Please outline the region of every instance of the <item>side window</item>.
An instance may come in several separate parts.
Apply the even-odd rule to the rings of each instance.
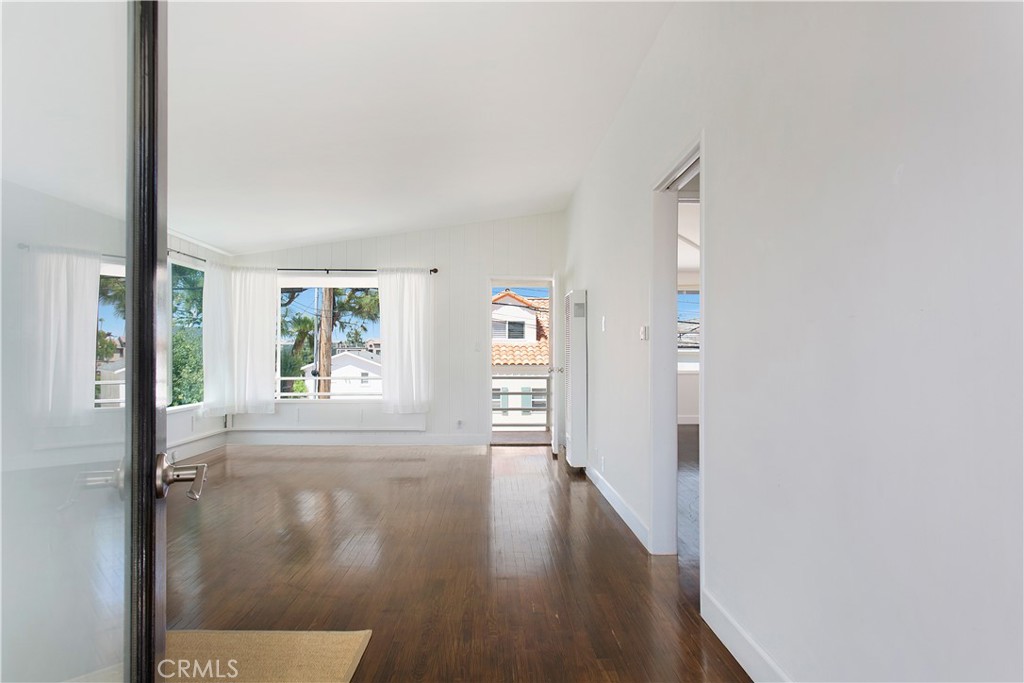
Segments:
[[[99,303],[97,315],[96,363],[95,380],[95,408],[110,408],[125,407],[125,268],[124,264],[104,263],[101,266],[99,284]]]
[[[203,290],[205,273],[200,270],[172,263],[171,268],[171,393],[170,406],[197,404],[203,402],[204,390],[203,349]]]

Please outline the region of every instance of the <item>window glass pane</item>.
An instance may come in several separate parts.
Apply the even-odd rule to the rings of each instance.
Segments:
[[[125,278],[120,275],[104,274],[113,270],[103,267],[99,281],[99,303],[97,319],[95,407],[100,408],[110,408],[123,407],[125,398]]]
[[[280,288],[281,317],[278,344],[278,397],[328,399],[351,395],[379,396],[382,390],[381,359],[380,329],[379,294],[376,286],[356,287],[285,287]],[[329,285],[332,278],[324,277],[324,284]]]
[[[507,338],[506,329],[506,321],[496,321],[492,320],[492,339],[503,339]]]
[[[203,399],[203,344],[202,340],[204,271],[176,264],[171,264],[171,296],[172,318],[171,361],[171,395],[170,406],[187,405],[201,403]]]
[[[677,348],[682,349],[700,349],[700,295],[698,291],[685,290],[677,292]]]
[[[534,388],[532,391],[533,394],[532,399],[532,406],[537,409],[546,409],[547,403],[546,390],[541,388]]]
[[[524,339],[525,335],[525,323],[521,321],[508,321],[508,339]]]

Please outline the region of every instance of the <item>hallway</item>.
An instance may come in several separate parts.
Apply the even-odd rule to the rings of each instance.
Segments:
[[[586,481],[568,474],[545,448],[491,448],[489,456],[452,448],[247,447],[245,453],[234,452],[212,467],[207,490],[198,506],[182,496],[171,497],[168,518],[168,623],[170,628],[343,630],[374,629],[355,681],[605,680],[618,681],[743,681],[749,679],[698,615],[696,566],[682,569],[673,557],[650,557],[597,491]]]

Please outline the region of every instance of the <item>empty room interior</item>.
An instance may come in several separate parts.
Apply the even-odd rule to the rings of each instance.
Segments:
[[[1022,3],[2,3],[2,144],[0,678],[5,681],[1024,681],[1024,7]]]

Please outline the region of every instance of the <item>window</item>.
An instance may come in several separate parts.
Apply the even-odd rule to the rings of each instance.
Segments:
[[[287,274],[280,277],[280,320],[278,340],[277,397],[281,399],[332,399],[350,396],[380,396],[382,390],[379,299],[376,275],[332,274]]]
[[[509,397],[507,388],[496,388],[492,390],[492,412],[496,413],[500,409],[501,414],[506,416],[509,414],[507,409]]]
[[[700,346],[700,296],[699,291],[691,290],[682,290],[677,292],[677,349],[682,350],[697,350]]]
[[[547,411],[547,396],[545,388],[532,388],[532,408],[539,411]]]
[[[203,290],[205,274],[202,270],[171,263],[171,319],[172,326],[171,349],[171,395],[169,407],[202,403],[204,394],[203,353]]]
[[[498,339],[521,340],[525,338],[525,323],[522,321],[502,321],[492,320],[492,339]]]
[[[99,304],[97,314],[97,322],[95,386],[95,408],[110,408],[125,407],[125,265],[121,263],[101,263],[99,286]]]

